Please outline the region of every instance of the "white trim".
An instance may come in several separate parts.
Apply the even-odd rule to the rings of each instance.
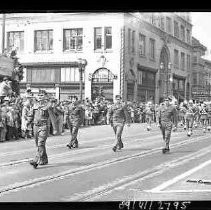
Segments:
[[[186,173],[181,174],[178,176],[177,176],[174,178],[150,190],[150,192],[158,192],[177,182],[186,177],[201,169],[210,164],[211,164],[211,159],[207,161],[196,167],[191,169],[191,170],[184,172]]]

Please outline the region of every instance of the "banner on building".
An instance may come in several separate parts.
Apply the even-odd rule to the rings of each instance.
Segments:
[[[12,59],[4,56],[0,56],[0,75],[5,76],[12,76],[12,74],[14,67],[14,63]]]

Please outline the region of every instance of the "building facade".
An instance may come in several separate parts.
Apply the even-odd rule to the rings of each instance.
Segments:
[[[21,62],[25,67],[25,76],[21,84],[22,93],[29,87],[34,93],[38,92],[39,88],[44,88],[49,92],[56,95],[57,98],[64,99],[71,95],[79,95],[80,85],[80,78],[78,64],[78,58],[86,59],[87,64],[83,73],[83,98],[87,97],[93,99],[99,95],[103,95],[109,100],[113,100],[116,94],[121,94],[124,100],[133,101],[133,100],[144,101],[151,99],[158,103],[160,99],[172,93],[178,99],[190,97],[191,87],[190,80],[191,60],[192,52],[191,37],[192,27],[189,13],[94,13],[38,13],[34,14],[28,13],[22,14],[8,14],[6,19],[5,30],[5,41],[7,49],[14,46],[18,49],[18,56]]]

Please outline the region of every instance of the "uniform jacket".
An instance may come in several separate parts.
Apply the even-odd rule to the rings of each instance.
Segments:
[[[166,105],[162,105],[159,110],[158,113],[160,123],[165,123],[174,122],[172,121],[177,119],[177,115],[175,107],[171,105],[167,106]]]
[[[68,114],[69,122],[75,126],[80,126],[82,123],[84,119],[84,111],[82,107],[81,106],[81,105],[75,103],[74,105],[73,103],[69,105],[68,108]]]
[[[131,121],[131,119],[128,112],[126,105],[124,105],[121,103],[119,104],[114,104],[109,108],[108,113],[109,122],[111,122],[111,124],[120,123],[124,124],[125,123],[130,123]]]

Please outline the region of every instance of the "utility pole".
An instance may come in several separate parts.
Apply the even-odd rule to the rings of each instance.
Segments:
[[[2,55],[4,53],[5,45],[5,26],[6,14],[2,14]]]

